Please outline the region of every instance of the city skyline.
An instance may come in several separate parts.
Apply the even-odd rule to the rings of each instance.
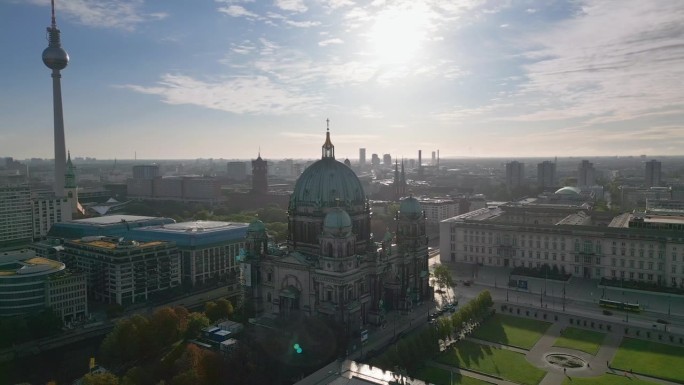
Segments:
[[[684,140],[682,40],[684,32],[677,24],[684,16],[684,5],[664,2],[560,2],[550,5],[540,2],[464,2],[458,5],[445,1],[361,3],[349,0],[314,1],[280,0],[270,4],[248,1],[202,1],[191,5],[180,2],[61,0],[56,5],[63,46],[71,55],[70,66],[62,72],[66,145],[75,155],[101,158],[138,159],[254,158],[259,150],[268,158],[313,158],[325,130],[325,119],[329,117],[338,159],[358,157],[358,148],[383,149],[394,157],[414,158],[418,150],[441,150],[441,157],[523,157],[641,155],[678,155]],[[0,37],[13,56],[0,65],[7,78],[0,97],[0,156],[53,158],[50,76],[40,60],[46,27],[50,22],[50,0],[0,3],[0,20],[12,33]]]

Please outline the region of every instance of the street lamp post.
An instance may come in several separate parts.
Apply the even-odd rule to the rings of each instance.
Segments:
[[[565,300],[566,288],[565,281],[563,285],[563,289],[562,306],[564,312],[565,310]]]

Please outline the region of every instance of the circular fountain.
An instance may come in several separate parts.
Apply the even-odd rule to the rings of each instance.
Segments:
[[[560,353],[552,353],[546,355],[545,358],[546,361],[551,364],[563,368],[572,369],[583,368],[587,366],[587,363],[583,359],[576,356],[570,354]]]

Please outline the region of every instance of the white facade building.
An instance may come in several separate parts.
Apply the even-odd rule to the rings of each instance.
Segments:
[[[442,263],[461,262],[498,266],[514,266],[537,267],[546,264],[577,276],[588,278],[607,278],[646,282],[662,285],[684,287],[684,216],[670,216],[623,214],[613,218],[584,211],[568,212],[569,206],[550,207],[520,206],[510,204],[494,208],[485,208],[457,216],[444,221],[440,225],[440,243]]]

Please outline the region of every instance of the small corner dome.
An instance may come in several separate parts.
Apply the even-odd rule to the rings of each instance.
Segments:
[[[335,208],[327,213],[324,219],[324,228],[328,230],[338,230],[350,228],[352,227],[352,222],[351,218],[348,213],[340,208]]]
[[[567,186],[562,188],[561,188],[556,191],[555,194],[568,195],[579,195],[581,194],[581,190],[575,187]]]
[[[399,209],[399,213],[400,217],[416,218],[421,216],[423,211],[422,207],[417,199],[412,196],[406,198],[401,201]]]
[[[250,223],[247,230],[249,232],[265,232],[266,230],[264,223],[260,220],[256,219]]]

